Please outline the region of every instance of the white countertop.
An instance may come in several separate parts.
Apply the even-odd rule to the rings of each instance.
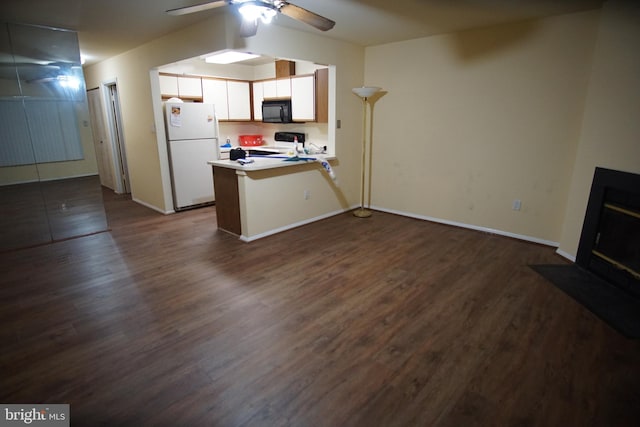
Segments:
[[[250,156],[247,158],[255,161],[249,164],[243,165],[234,160],[213,160],[206,162],[212,166],[221,167],[250,172],[250,171],[254,171],[279,168],[288,167],[309,163],[313,163],[315,159],[333,160],[337,157],[324,154],[318,154],[316,155],[309,155],[299,156],[299,159],[307,159],[309,160],[290,161],[281,157],[285,157],[285,155],[279,155],[275,158],[272,156],[258,157],[260,156]]]

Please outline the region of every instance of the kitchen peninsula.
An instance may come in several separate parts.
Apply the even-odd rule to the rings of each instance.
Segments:
[[[212,160],[207,163],[213,167],[214,185],[218,228],[239,236],[241,240],[249,242],[279,232],[334,215],[350,209],[339,186],[326,172],[318,161],[289,161],[285,159],[268,157],[250,157],[254,162],[244,165],[232,160]],[[334,166],[338,163],[334,156],[322,155],[314,155],[313,158],[325,159]]]

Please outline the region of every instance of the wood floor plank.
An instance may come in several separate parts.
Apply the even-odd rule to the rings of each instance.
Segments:
[[[361,426],[461,426],[636,425],[640,415],[640,343],[620,335],[528,267],[534,263],[566,263],[548,247],[483,233],[377,212],[366,221],[342,214],[247,244],[215,228],[215,206],[165,216],[106,191],[102,194],[111,232],[0,254],[0,339],[0,401],[71,404],[72,425]]]

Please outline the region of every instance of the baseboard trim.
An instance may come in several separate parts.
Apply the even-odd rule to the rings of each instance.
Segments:
[[[98,174],[96,173],[89,173],[85,174],[81,174],[68,176],[64,177],[60,177],[43,179],[39,180],[42,182],[46,182],[63,180],[88,177],[96,176],[97,178]]]
[[[390,209],[383,208],[375,206],[370,206],[371,210],[383,212],[406,217],[462,228],[488,233],[552,247],[559,248],[559,243],[557,242],[530,236],[508,232],[501,230],[441,219],[439,218],[416,214]],[[359,204],[345,209],[335,211],[319,216],[265,232],[252,236],[240,235],[239,239],[247,243],[256,240],[291,229],[299,227],[316,221],[324,219],[350,211],[359,207]],[[575,261],[575,257],[565,252],[558,249],[556,252],[560,255],[570,260]]]
[[[95,173],[90,173],[86,174],[82,174],[63,177],[50,178],[19,181],[9,182],[5,183],[1,183],[0,186],[7,186],[23,184],[27,184],[41,182],[49,182],[63,180],[78,178],[88,177],[95,176],[99,176]]]
[[[575,262],[576,258],[576,256],[562,250],[558,249],[557,248],[556,253],[559,255],[571,261],[571,262]]]
[[[347,209],[343,210],[338,210],[334,211],[315,217],[295,223],[289,225],[274,229],[252,236],[247,236],[243,235],[239,236],[240,240],[248,243],[265,237],[305,225],[324,219],[347,212],[352,209]]]
[[[508,232],[501,230],[484,227],[437,218],[428,216],[420,215],[389,209],[372,206],[371,209],[379,211],[393,214],[427,221],[483,232],[507,237],[553,247],[558,247],[560,243],[525,235]]]
[[[155,206],[145,202],[141,200],[134,197],[132,197],[132,201],[133,201],[146,207],[153,210],[166,215],[175,213],[175,211],[173,210],[164,211]]]

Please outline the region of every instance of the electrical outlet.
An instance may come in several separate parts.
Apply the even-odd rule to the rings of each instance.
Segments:
[[[521,209],[521,200],[517,199],[516,198],[513,202],[512,209],[516,211],[520,211]]]
[[[310,194],[310,190],[306,189],[305,189],[303,193],[303,196],[305,200],[306,200],[310,199],[311,195]]]

